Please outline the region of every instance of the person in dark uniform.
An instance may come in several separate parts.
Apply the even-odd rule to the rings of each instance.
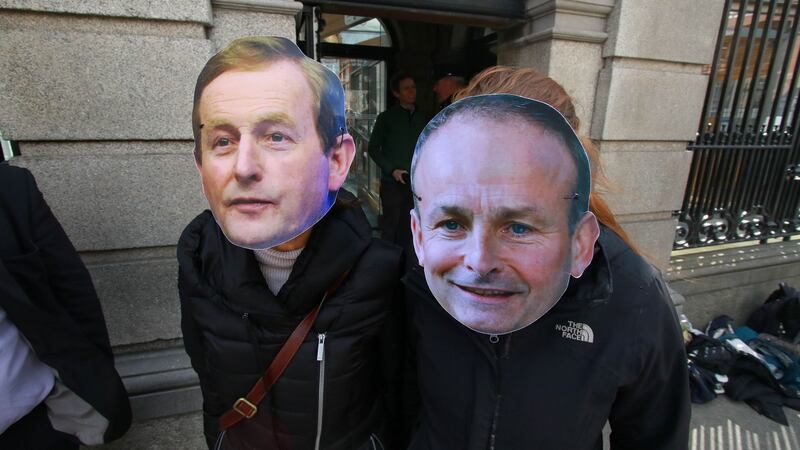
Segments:
[[[413,206],[408,177],[412,156],[417,139],[426,123],[426,119],[416,107],[416,87],[414,79],[406,73],[397,73],[390,79],[390,89],[398,102],[378,116],[371,134],[368,147],[369,155],[382,170],[380,193],[383,212],[381,222],[381,238],[396,244],[409,251],[409,255],[413,255],[409,225],[409,212]]]
[[[435,99],[437,106],[437,111],[444,109],[452,103],[454,94],[467,86],[466,79],[459,70],[453,68],[443,67],[436,71],[434,78],[433,91],[435,95]]]

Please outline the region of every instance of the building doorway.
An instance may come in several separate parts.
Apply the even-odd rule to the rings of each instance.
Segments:
[[[496,64],[497,59],[493,48],[497,41],[496,27],[502,28],[516,22],[510,19],[499,19],[493,14],[475,15],[452,9],[444,15],[424,8],[397,8],[381,6],[381,2],[358,5],[330,0],[318,0],[311,4],[306,4],[297,28],[297,44],[311,57],[320,61],[340,77],[345,89],[348,127],[356,142],[357,153],[345,187],[361,199],[368,216],[380,215],[380,169],[367,155],[367,148],[372,128],[378,115],[393,105],[394,99],[390,94],[387,80],[397,71],[408,73],[415,79],[417,87],[417,108],[425,117],[432,117],[438,109],[432,89],[437,75],[444,68],[459,68],[462,75],[467,79],[484,68]],[[436,1],[428,6],[443,6]]]
[[[325,13],[320,16],[319,27],[319,55],[321,63],[337,74],[342,81],[345,92],[345,109],[348,128],[355,141],[356,147],[356,155],[347,180],[344,187],[356,195],[376,214],[379,210],[380,169],[367,155],[367,148],[371,131],[378,114],[387,108],[387,61],[391,55],[392,39],[380,19],[367,17]]]

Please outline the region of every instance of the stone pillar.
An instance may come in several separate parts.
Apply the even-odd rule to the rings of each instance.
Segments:
[[[597,73],[601,70],[603,62],[602,55],[603,43],[607,40],[606,20],[614,5],[614,0],[587,0],[583,1],[561,0],[527,0],[527,22],[523,25],[501,33],[498,48],[498,64],[533,68],[548,75],[563,86],[573,99],[577,114],[581,121],[581,132],[587,134],[592,119],[597,81]]]
[[[232,40],[240,37],[252,35],[260,35],[281,36],[295,41],[295,16],[301,12],[303,7],[301,2],[290,0],[212,0],[213,14],[213,26],[209,31],[209,37],[216,51],[219,50]]]
[[[620,221],[645,254],[656,264],[665,267],[669,259],[676,221],[671,217],[672,211],[680,208],[691,158],[685,147],[696,133],[708,80],[701,69],[712,60],[724,0],[666,0],[662,2],[646,2],[631,0],[527,0],[527,23],[514,29],[501,33],[498,54],[498,63],[530,67],[542,71],[563,85],[573,98],[581,124],[580,132],[598,142],[606,172],[613,185],[612,192],[603,193]]]
[[[590,136],[598,142],[607,174],[616,187],[606,198],[626,229],[652,261],[664,268],[668,264],[676,222],[671,213],[681,208],[692,153],[686,151],[687,143],[695,138],[709,77],[703,74],[703,66],[711,63],[713,56],[724,0],[669,0],[658,2],[644,2],[632,0],[617,0],[607,24],[608,37],[603,49],[603,67],[599,74]]]

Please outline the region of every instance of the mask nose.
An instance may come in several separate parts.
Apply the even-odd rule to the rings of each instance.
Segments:
[[[263,176],[263,168],[261,158],[261,153],[258,147],[248,133],[248,134],[243,133],[238,145],[234,171],[236,178],[240,183],[245,184],[252,182],[257,182],[261,180]]]
[[[465,267],[480,277],[485,277],[493,273],[500,271],[502,265],[497,254],[497,249],[493,238],[489,235],[490,233],[476,230],[471,236],[469,245],[467,247],[464,262]]]

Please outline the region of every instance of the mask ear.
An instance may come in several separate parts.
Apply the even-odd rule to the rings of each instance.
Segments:
[[[572,259],[571,263],[570,274],[575,278],[579,278],[591,262],[594,254],[594,246],[599,236],[600,231],[598,223],[594,215],[590,212],[586,212],[580,220],[575,229],[571,240]]]
[[[424,267],[424,249],[422,243],[423,239],[420,220],[415,209],[410,210],[410,223],[412,235],[412,239],[415,252],[417,256],[419,265]]]
[[[346,179],[355,155],[355,146],[353,138],[350,134],[343,134],[341,137],[337,136],[337,141],[339,141],[339,145],[332,148],[328,156],[329,166],[329,191],[338,191],[344,183]]]
[[[203,178],[202,165],[199,159],[195,156],[196,157],[193,157],[195,164],[197,170],[200,176],[201,186],[201,192],[202,190],[204,196],[206,196],[205,190],[205,186],[203,182]]]

